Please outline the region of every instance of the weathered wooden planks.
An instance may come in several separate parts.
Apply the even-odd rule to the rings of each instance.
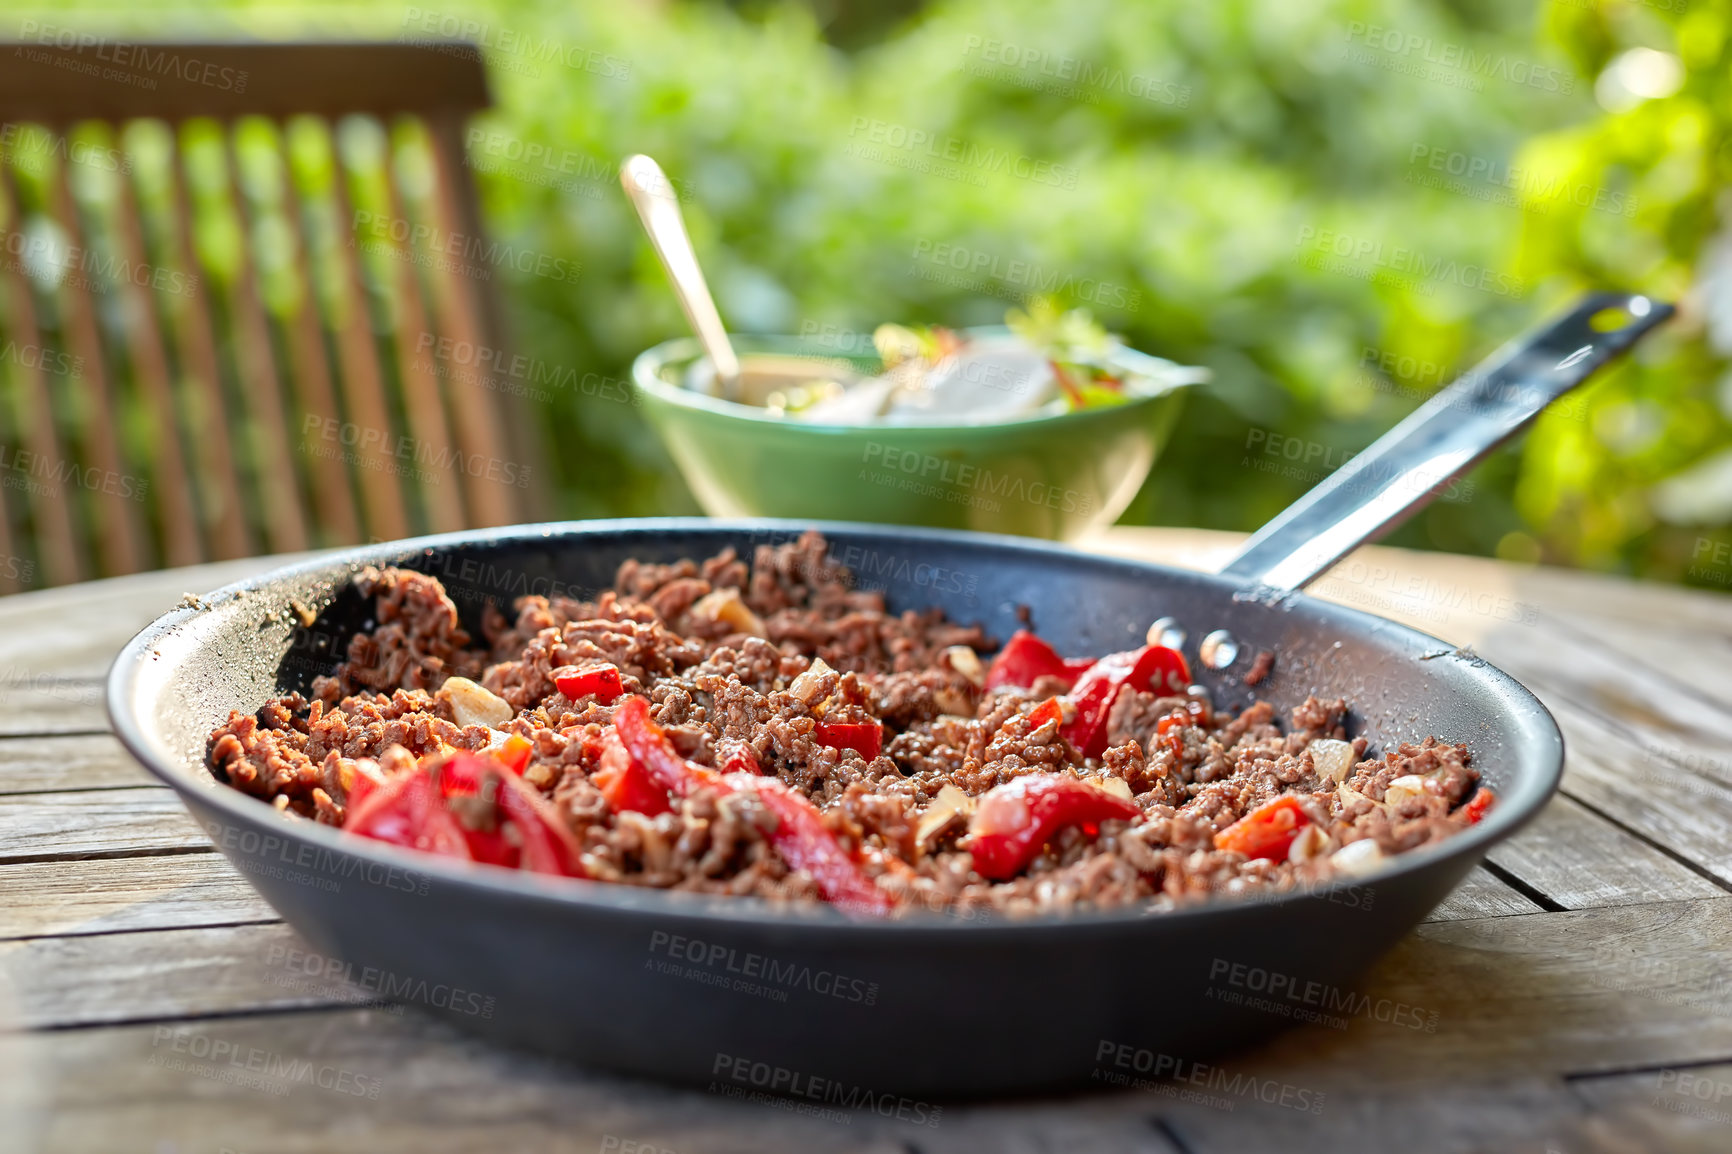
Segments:
[[[1565,795],[1554,800],[1524,831],[1492,851],[1489,860],[1566,909],[1693,898],[1732,897],[1731,893],[1588,810]]]
[[[0,738],[0,795],[135,787],[154,784],[156,780],[146,773],[114,737],[104,734]]]
[[[145,786],[133,788],[15,795],[0,798],[0,863],[47,859],[94,857],[204,849],[210,843],[168,787]]]
[[[244,878],[217,852],[83,860],[66,860],[0,865],[0,939],[34,936],[85,934],[147,929],[165,929],[275,920],[276,914]]]
[[[363,990],[326,975],[322,960],[309,969],[304,963],[305,946],[289,926],[265,924],[26,939],[0,944],[0,960],[19,998],[21,1025],[35,1029],[194,1017],[371,1001]]]
[[[1476,867],[1456,890],[1428,916],[1427,921],[1440,921],[1517,915],[1541,912],[1542,907],[1481,867]]]

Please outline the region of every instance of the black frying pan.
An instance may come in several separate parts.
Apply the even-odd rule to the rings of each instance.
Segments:
[[[1378,751],[1432,734],[1463,742],[1501,800],[1484,822],[1439,845],[1399,857],[1367,880],[1261,900],[1226,900],[1154,916],[1121,911],[1003,922],[924,914],[886,923],[853,922],[832,910],[786,911],[759,903],[530,876],[424,856],[284,815],[214,780],[204,765],[207,736],[232,708],[247,711],[330,670],[371,611],[348,582],[363,564],[405,565],[443,578],[474,632],[484,603],[535,593],[595,594],[627,557],[663,561],[793,538],[803,523],[654,520],[519,526],[345,550],[224,588],[151,624],[120,653],[108,681],[109,714],[122,741],[148,769],[175,789],[218,846],[313,947],[350,964],[349,975],[375,995],[416,1004],[490,1036],[614,1069],[728,1088],[785,1093],[820,1106],[926,1111],[925,1099],[1102,1082],[1097,1073],[1151,1074],[1215,1056],[1297,1021],[1364,1012],[1351,983],[1548,800],[1562,771],[1562,737],[1541,703],[1507,675],[1418,631],[1293,592],[1346,552],[1402,515],[1672,311],[1643,297],[1598,294],[1451,387],[1256,536],[1222,576],[1078,554],[1060,546],[965,533],[840,524],[821,525],[834,550],[897,608],[936,606],[1001,638],[1017,628],[1016,606],[1031,605],[1040,633],[1068,655],[1095,655],[1136,646],[1156,618],[1180,622],[1197,675],[1223,707],[1250,700],[1242,678],[1259,650],[1276,653],[1274,673],[1254,691],[1284,712],[1311,693],[1347,697],[1356,727]],[[296,601],[319,614],[307,628],[289,608]]]

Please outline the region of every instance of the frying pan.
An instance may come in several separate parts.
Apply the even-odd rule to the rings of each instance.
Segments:
[[[1030,605],[1039,631],[1067,655],[1095,655],[1136,646],[1155,619],[1173,618],[1198,677],[1219,706],[1244,706],[1254,693],[1284,712],[1313,693],[1347,698],[1353,727],[1379,751],[1432,734],[1464,743],[1500,800],[1483,822],[1439,844],[1394,858],[1380,873],[1319,888],[1163,911],[1080,912],[1018,920],[919,911],[888,923],[851,920],[833,909],[787,910],[759,902],[528,875],[426,856],[287,816],[214,780],[204,763],[208,736],[233,708],[246,712],[331,670],[372,611],[349,582],[364,564],[408,566],[443,579],[473,634],[488,598],[504,605],[527,593],[593,596],[626,558],[666,561],[792,539],[808,524],[680,519],[526,525],[346,549],[223,588],[152,623],[119,654],[106,686],[109,714],[121,740],[146,768],[174,789],[217,846],[313,947],[370,994],[418,1006],[493,1038],[599,1066],[738,1093],[779,1093],[822,1108],[869,1108],[920,1121],[937,1098],[1056,1088],[1213,1058],[1299,1021],[1366,1012],[1353,981],[1550,798],[1562,771],[1563,739],[1544,706],[1508,675],[1426,634],[1297,592],[1338,558],[1396,521],[1673,311],[1643,296],[1598,293],[1456,382],[1269,525],[1218,576],[1082,554],[1051,544],[958,532],[844,524],[817,525],[863,586],[883,589],[893,610],[935,606],[1002,639],[1018,626],[1017,606]],[[1250,690],[1243,677],[1261,650],[1275,654],[1274,673]],[[318,614],[305,626],[295,603]]]

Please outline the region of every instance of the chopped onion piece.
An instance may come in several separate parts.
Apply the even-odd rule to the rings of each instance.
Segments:
[[[1104,776],[1100,778],[1088,779],[1088,784],[1093,785],[1107,793],[1121,797],[1126,800],[1133,800],[1132,789],[1124,779],[1114,776]]]
[[[940,790],[919,820],[916,830],[916,843],[919,849],[924,852],[936,836],[957,820],[973,814],[976,800],[953,785],[946,784]]]
[[[970,716],[973,711],[968,700],[960,693],[950,687],[943,687],[934,692],[933,700],[943,714],[965,717]]]
[[[1418,775],[1405,775],[1390,782],[1385,795],[1385,805],[1395,806],[1408,799],[1424,796],[1425,777]]]
[[[964,676],[977,687],[984,687],[986,679],[986,672],[978,655],[971,647],[964,645],[956,645],[947,648],[944,653],[952,669]]]
[[[696,619],[723,623],[738,632],[762,638],[768,635],[763,622],[743,601],[737,588],[729,587],[716,590],[702,597],[689,608],[688,613]]]
[[[788,693],[803,704],[810,706],[824,692],[822,681],[824,675],[834,671],[820,658],[815,658],[809,668],[795,678],[788,688]]]
[[[1305,862],[1331,852],[1335,847],[1334,841],[1325,830],[1314,824],[1307,824],[1296,836],[1289,849],[1288,860],[1295,864]]]
[[[1362,877],[1374,872],[1381,866],[1385,856],[1375,840],[1367,838],[1346,845],[1332,855],[1330,861],[1336,872],[1352,877]]]
[[[450,705],[455,723],[461,728],[476,724],[497,729],[509,722],[515,711],[505,700],[470,679],[452,676],[446,680],[436,695],[439,700],[445,701]]]
[[[1349,742],[1333,739],[1318,739],[1311,742],[1308,748],[1318,775],[1340,783],[1344,782],[1353,764],[1353,747]]]

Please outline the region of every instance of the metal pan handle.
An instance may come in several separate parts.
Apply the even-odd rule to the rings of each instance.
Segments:
[[[1586,296],[1565,316],[1507,344],[1486,361],[1439,393],[1259,530],[1221,571],[1246,586],[1288,591],[1303,588],[1349,552],[1399,524],[1562,395],[1579,384],[1675,312],[1672,306],[1641,295],[1597,291]]]

